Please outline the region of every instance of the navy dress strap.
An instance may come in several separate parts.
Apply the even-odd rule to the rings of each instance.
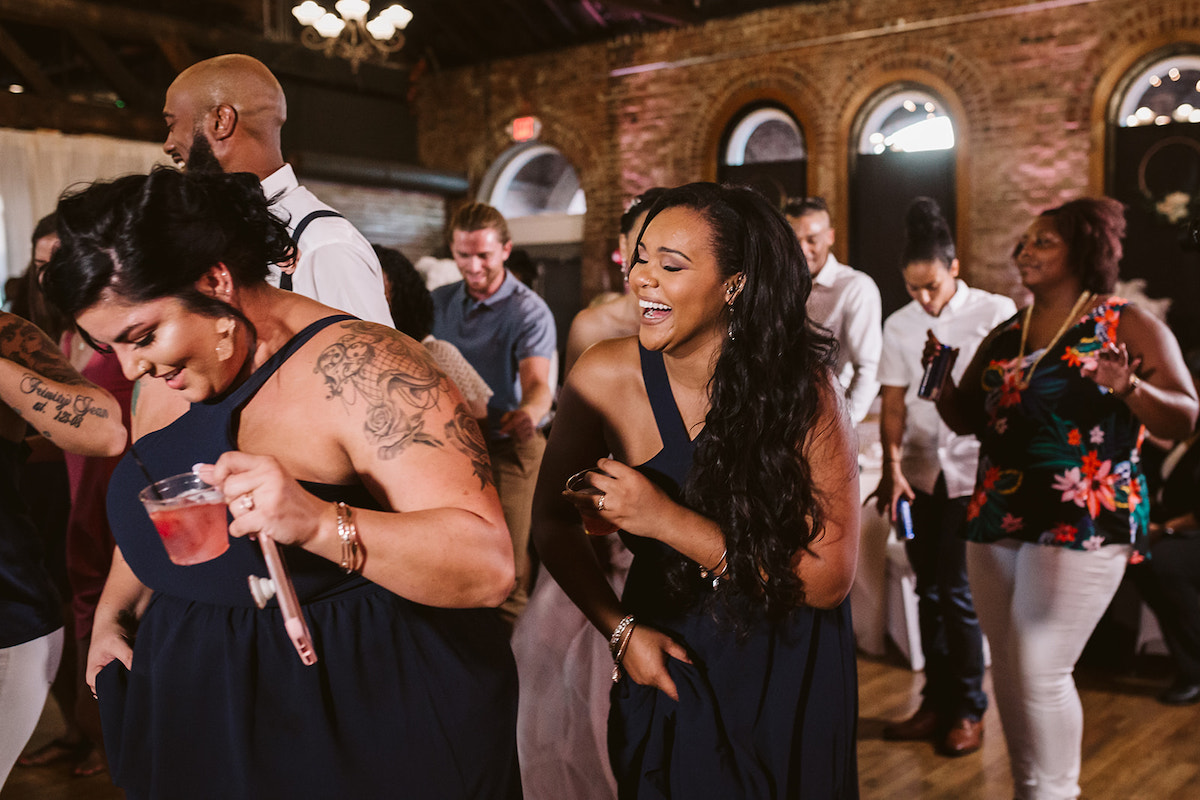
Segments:
[[[680,413],[671,388],[661,352],[647,350],[639,342],[639,351],[643,378],[648,398],[662,442],[664,451],[673,451],[677,448],[682,448],[688,451],[689,455],[693,444]]]
[[[662,442],[662,449],[647,461],[636,468],[673,498],[678,499],[691,467],[696,444],[689,436],[673,395],[661,353],[647,350],[639,345],[642,372],[648,398]],[[642,540],[636,545],[630,543],[635,537],[629,537],[625,543],[637,552],[641,548],[641,544],[656,545],[653,541]]]
[[[314,321],[296,334],[249,376],[245,382],[224,400],[238,408],[251,398],[285,361],[320,331],[333,324],[345,321],[355,321],[359,318],[346,314],[335,314]]]
[[[320,209],[311,212],[301,219],[292,232],[292,239],[298,245],[300,239],[304,231],[307,227],[314,219],[326,217],[344,217],[339,213],[330,209]],[[281,274],[280,283],[280,288],[289,291],[293,291],[293,284],[292,277],[290,273],[285,272]]]

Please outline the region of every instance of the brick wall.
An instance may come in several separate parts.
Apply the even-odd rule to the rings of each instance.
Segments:
[[[643,188],[715,177],[718,138],[740,106],[759,97],[783,102],[803,124],[809,146],[809,192],[825,195],[844,221],[850,132],[863,107],[877,91],[898,80],[918,81],[935,90],[957,114],[960,255],[969,280],[985,288],[1015,294],[1021,290],[1008,258],[1013,242],[1037,211],[1076,195],[1103,193],[1104,113],[1121,73],[1146,55],[1175,42],[1200,43],[1200,0],[1047,0],[836,0],[757,12],[732,19],[428,76],[418,88],[419,156],[426,167],[467,171],[474,185],[509,144],[503,128],[514,115],[535,114],[546,124],[541,139],[561,150],[578,171],[589,203],[585,230],[583,299],[616,283],[608,253],[615,247],[617,219],[623,206]]]

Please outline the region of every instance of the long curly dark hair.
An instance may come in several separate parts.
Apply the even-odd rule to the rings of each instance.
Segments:
[[[157,167],[146,175],[132,175],[94,184],[61,197],[57,210],[60,247],[44,270],[43,288],[48,299],[71,319],[101,300],[106,291],[134,304],[170,296],[178,298],[190,311],[210,317],[235,316],[253,328],[243,314],[229,304],[200,292],[195,285],[214,264],[223,263],[239,287],[265,281],[269,264],[287,264],[297,251],[285,225],[273,215],[256,177],[248,173],[184,173],[168,167]]]
[[[805,309],[813,281],[795,234],[782,214],[759,193],[747,187],[694,183],[666,191],[650,210],[649,221],[667,208],[684,207],[701,214],[711,227],[713,252],[723,279],[742,273],[742,291],[727,309],[729,331],[709,382],[710,407],[683,493],[684,504],[719,523],[726,539],[729,578],[721,591],[725,605],[740,628],[763,616],[778,620],[804,601],[804,587],[794,571],[794,558],[823,531],[824,515],[804,449],[818,423],[819,394],[829,385],[835,342],[810,322]],[[681,598],[694,597],[701,587],[695,562],[682,559],[668,567],[668,589]]]

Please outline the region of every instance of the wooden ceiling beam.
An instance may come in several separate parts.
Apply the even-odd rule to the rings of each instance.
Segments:
[[[490,42],[494,40],[503,40],[502,31],[473,11],[454,10],[443,7],[439,1],[428,4],[422,15],[430,13],[434,7],[438,7],[436,14],[440,19],[439,23],[430,27],[440,35],[453,34],[460,53],[469,61],[476,62],[485,61],[501,57],[495,45],[481,46],[480,42]],[[456,29],[461,29],[463,34],[455,34]]]
[[[127,105],[142,109],[152,109],[157,107],[160,101],[155,92],[126,68],[117,54],[94,32],[78,26],[68,26],[67,30],[86,56],[112,86]]]
[[[575,23],[564,13],[555,0],[542,0],[542,5],[548,9],[557,19],[570,36],[577,36],[579,32]]]
[[[348,62],[306,49],[299,42],[279,43],[236,29],[207,27],[161,14],[78,0],[0,0],[0,18],[60,29],[79,27],[104,35],[157,42],[159,38],[176,37],[202,52],[228,53],[237,52],[253,55],[266,63],[272,70],[296,78],[396,99],[404,99],[408,89],[407,66],[363,63],[356,74]]]
[[[706,21],[703,16],[682,6],[673,5],[669,7],[640,0],[598,0],[605,5],[612,8],[637,13],[646,17],[677,26],[695,25]]]
[[[540,45],[551,45],[556,44],[553,34],[538,20],[533,17],[528,10],[526,4],[520,0],[502,0],[511,13],[521,18],[520,28],[528,33],[532,39]]]
[[[155,43],[173,70],[178,73],[200,60],[185,40],[178,35],[160,34],[154,37]]]
[[[0,55],[7,59],[20,74],[30,88],[44,98],[49,99],[57,99],[61,98],[61,93],[41,68],[25,51],[20,44],[0,25]]]
[[[468,56],[477,49],[458,32],[456,23],[459,17],[455,16],[454,20],[447,22],[441,0],[436,0],[421,8],[420,13],[421,24],[427,30],[436,32],[437,37],[444,39],[455,52]],[[448,54],[444,51],[439,52],[437,48],[431,47],[431,60],[435,69],[440,69],[440,60]],[[427,39],[428,44],[434,44]]]
[[[59,130],[65,133],[94,133],[120,138],[154,142],[161,141],[163,126],[160,114],[132,109],[47,99],[28,93],[16,95],[4,91],[0,96],[0,125],[20,129],[42,128]]]

